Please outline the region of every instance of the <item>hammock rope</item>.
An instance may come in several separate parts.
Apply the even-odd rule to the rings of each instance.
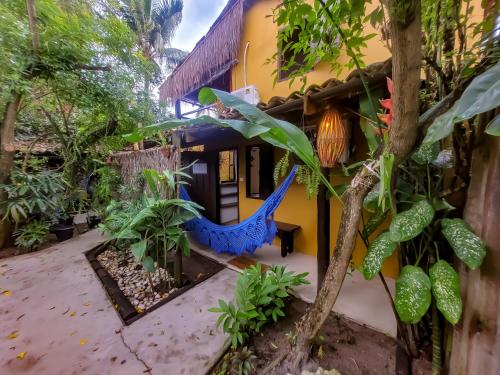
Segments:
[[[195,239],[200,243],[213,249],[218,253],[222,252],[231,254],[240,255],[246,252],[251,254],[265,243],[271,244],[278,231],[274,222],[274,213],[283,199],[295,176],[297,166],[294,166],[290,173],[271,195],[266,199],[256,212],[246,219],[235,225],[220,225],[212,222],[205,217],[195,218],[185,224],[185,229],[191,232]],[[180,197],[185,200],[191,200],[185,188],[181,185],[180,192]]]

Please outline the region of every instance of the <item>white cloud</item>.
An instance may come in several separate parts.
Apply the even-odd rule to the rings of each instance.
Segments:
[[[206,34],[212,24],[225,6],[228,0],[184,0],[183,17],[180,25],[172,42],[172,47],[187,51],[191,51],[199,39]]]

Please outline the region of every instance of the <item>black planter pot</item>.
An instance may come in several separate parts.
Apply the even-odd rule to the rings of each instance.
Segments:
[[[101,218],[98,216],[89,216],[88,219],[88,225],[90,229],[96,228],[101,221]]]
[[[72,238],[74,233],[74,226],[72,225],[56,225],[58,226],[54,227],[53,231],[57,238],[58,242],[62,242]]]
[[[59,226],[72,226],[74,222],[74,217],[73,215],[69,216],[69,217],[64,219],[60,218],[58,221]]]

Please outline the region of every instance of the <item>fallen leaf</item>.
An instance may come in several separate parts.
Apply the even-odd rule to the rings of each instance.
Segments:
[[[119,309],[119,305],[117,304],[115,304],[114,307],[117,311]]]
[[[77,332],[78,331],[74,331],[69,333],[70,336],[74,336]]]
[[[80,339],[79,343],[80,343],[81,346],[83,346],[87,344],[87,340],[85,339]]]
[[[13,293],[9,290],[5,290],[1,293],[5,296],[9,296]]]
[[[270,342],[270,346],[274,349],[278,349],[278,346],[272,342]]]
[[[12,332],[10,332],[12,333],[8,335],[7,338],[12,340],[13,339],[17,338],[18,336],[18,332],[17,330]]]
[[[23,351],[19,353],[18,352],[17,359],[23,360],[21,359],[24,359],[27,353],[28,352]]]
[[[318,358],[321,359],[322,359],[324,355],[323,347],[322,344],[319,348],[317,355]]]
[[[69,316],[72,317],[76,315],[76,312],[74,311],[70,313]]]
[[[92,306],[91,305],[91,303],[89,302],[87,302],[83,304],[83,306],[88,307]]]
[[[140,308],[136,308],[137,313],[141,314],[142,313],[144,312],[144,309]]]

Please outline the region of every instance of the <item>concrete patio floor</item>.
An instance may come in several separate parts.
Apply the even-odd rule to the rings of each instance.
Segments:
[[[345,279],[333,310],[359,323],[364,324],[378,331],[394,337],[397,335],[397,323],[387,295],[381,282],[378,278],[370,281],[365,280],[359,271],[355,270],[347,275]],[[279,246],[265,244],[262,248],[257,249],[254,254],[249,257],[266,265],[286,265],[288,270],[300,273],[309,271],[308,279],[312,284],[298,287],[296,295],[304,301],[312,303],[316,297],[317,285],[317,257],[298,252],[291,253],[282,259]],[[217,254],[212,250],[191,240],[192,248],[204,255],[225,264],[229,268],[239,270],[227,262],[235,255],[223,254]],[[386,278],[387,283],[392,295],[395,295],[395,284],[394,280]]]
[[[128,326],[124,326],[83,253],[105,240],[99,232],[95,230],[45,250],[0,261],[0,374],[74,375],[81,374],[111,375],[160,374],[204,374],[221,355],[225,338],[215,326],[215,315],[206,311],[216,305],[218,299],[231,299],[233,294],[237,273],[229,269],[225,269],[182,295]]]

